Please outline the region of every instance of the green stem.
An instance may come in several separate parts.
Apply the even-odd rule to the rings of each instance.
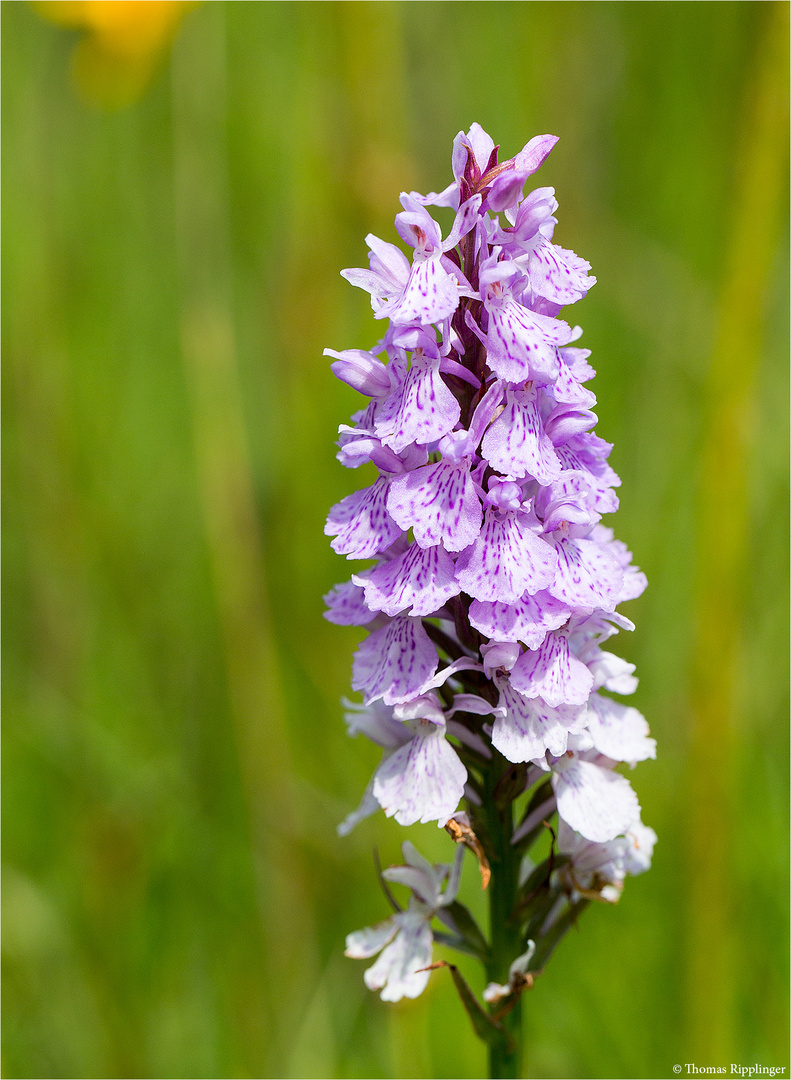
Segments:
[[[507,983],[510,965],[523,950],[519,927],[511,925],[510,916],[517,898],[520,855],[510,843],[513,832],[513,804],[509,802],[505,807],[497,807],[494,795],[495,784],[510,766],[495,750],[495,757],[485,775],[484,811],[486,815],[487,853],[490,860],[492,876],[489,888],[490,916],[490,956],[487,972],[488,981],[503,984]],[[522,1005],[521,997],[501,1021],[509,1037],[509,1043],[492,1045],[489,1050],[490,1078],[516,1078],[521,1076],[522,1050]]]

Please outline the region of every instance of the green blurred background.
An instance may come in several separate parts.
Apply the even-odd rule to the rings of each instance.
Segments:
[[[321,532],[327,508],[363,481],[334,461],[334,434],[358,400],[332,378],[322,348],[369,347],[379,334],[365,295],[339,279],[340,268],[364,264],[367,231],[392,240],[398,191],[446,185],[453,135],[477,119],[511,156],[536,132],[561,136],[537,183],[555,185],[560,205],[557,240],[591,260],[600,283],[573,312],[594,355],[600,434],[616,444],[611,460],[624,481],[615,526],[649,576],[650,590],[627,608],[638,629],[615,643],[642,676],[636,699],[659,742],[659,758],[634,772],[645,818],[660,834],[652,873],[628,882],[621,904],[589,911],[526,1000],[527,1075],[537,1077],[666,1077],[678,1063],[787,1065],[788,730],[787,723],[787,5],[762,3],[207,3],[190,11],[140,100],[113,112],[84,103],[68,77],[76,33],[45,22],[28,3],[3,2],[5,417],[4,1075],[10,1077],[481,1077],[486,1060],[442,971],[419,1000],[388,1007],[362,986],[363,964],[342,958],[344,934],[387,915],[370,851],[393,863],[405,834],[436,859],[449,859],[450,840],[432,825],[404,831],[378,815],[341,841],[334,826],[357,802],[379,752],[345,736],[340,707],[358,631],[326,624],[320,595],[349,572]],[[474,867],[466,866],[463,895],[485,917]],[[475,963],[462,967],[480,992]]]

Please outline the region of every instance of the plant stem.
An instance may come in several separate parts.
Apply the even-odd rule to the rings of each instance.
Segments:
[[[513,804],[509,801],[505,807],[498,807],[493,793],[496,783],[509,767],[509,763],[495,750],[494,759],[485,775],[484,810],[492,876],[489,888],[490,914],[490,959],[487,969],[488,981],[507,984],[510,965],[523,950],[519,927],[511,924],[510,919],[517,897],[520,856],[510,843],[513,832]],[[509,1037],[509,1044],[492,1045],[489,1050],[490,1078],[518,1078],[521,1074],[522,1050],[522,1003],[520,998],[501,1021]]]

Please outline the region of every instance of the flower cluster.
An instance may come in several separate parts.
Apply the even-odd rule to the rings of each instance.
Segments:
[[[377,479],[331,508],[325,529],[337,554],[369,562],[326,596],[328,620],[369,630],[354,659],[352,686],[364,699],[345,716],[350,734],[361,732],[384,750],[360,807],[339,827],[342,833],[379,808],[403,825],[431,821],[445,826],[465,797],[474,824],[484,798],[481,776],[496,758],[521,766],[512,799],[536,784],[537,792],[509,842],[524,845],[556,810],[559,818],[558,859],[547,881],[566,905],[580,896],[616,900],[625,874],[647,869],[655,835],[641,823],[637,796],[616,765],[655,757],[655,745],[642,714],[609,695],[628,695],[637,687],[632,666],[603,648],[611,636],[634,625],[615,608],[642,593],[647,581],[601,517],[616,510],[619,479],[607,462],[611,446],[597,435],[588,351],[575,345],[582,331],[560,317],[561,309],[581,299],[595,282],[587,262],[553,242],[557,205],[552,187],[522,192],[557,140],[551,135],[536,136],[513,158],[500,162],[492,139],[476,124],[453,140],[453,182],[440,194],[403,193],[395,229],[413,252],[411,262],[398,246],[368,235],[369,268],[343,271],[348,281],[370,293],[374,318],[388,322],[384,335],[371,350],[327,350],[334,374],[370,400],[340,431],[338,460],[352,469],[372,462]],[[394,920],[349,938],[349,955],[366,955],[402,928],[388,948],[402,965],[407,925],[418,919],[421,944],[410,951],[426,967],[425,939],[432,912],[442,904],[436,887]],[[382,997],[414,996],[425,983],[411,971],[394,978],[384,952],[367,984],[386,987]],[[448,208],[456,214],[446,238],[429,211],[431,206]]]

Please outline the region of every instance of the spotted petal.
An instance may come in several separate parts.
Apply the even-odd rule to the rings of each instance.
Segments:
[[[549,588],[550,593],[573,608],[588,610],[599,608],[605,611],[613,611],[618,601],[623,582],[623,570],[614,554],[604,545],[589,539],[562,538],[553,542],[558,558],[557,573]]]
[[[334,506],[329,513],[324,531],[326,535],[335,536],[331,546],[339,554],[343,554],[350,558],[371,558],[391,545],[401,534],[401,530],[387,510],[388,479],[380,476],[372,486],[353,493]]]
[[[563,626],[571,615],[571,609],[546,591],[541,591],[532,596],[527,594],[513,604],[474,600],[470,607],[469,614],[470,623],[483,634],[493,640],[504,642],[523,642],[529,649],[538,649],[549,631]]]
[[[535,593],[549,586],[555,577],[557,562],[554,549],[530,529],[527,516],[519,511],[508,513],[501,518],[495,510],[488,510],[482,532],[473,545],[462,553],[456,563],[457,578],[463,590],[476,600],[515,604],[526,592]]]
[[[543,758],[547,750],[555,757],[566,753],[569,733],[582,730],[585,722],[584,711],[578,707],[564,705],[558,708],[552,708],[539,697],[528,698],[514,689],[507,678],[498,677],[497,684],[500,691],[499,703],[505,713],[496,716],[492,733],[492,743],[509,761],[520,762]]]
[[[410,443],[425,444],[438,440],[453,430],[460,417],[460,405],[439,374],[440,358],[428,358],[422,351],[416,351],[412,358],[411,367],[403,382],[386,399],[377,415],[375,430],[382,442],[400,454]]]
[[[453,315],[459,303],[460,296],[457,282],[442,265],[439,256],[420,260],[416,255],[403,295],[391,306],[383,307],[374,314],[376,318],[389,317],[394,325],[417,323],[425,325],[439,322]]]
[[[333,587],[323,598],[327,606],[327,610],[324,614],[324,618],[333,623],[340,625],[365,625],[375,617],[375,613],[368,608],[365,601],[364,589],[350,580]]]
[[[463,795],[468,772],[445,737],[445,728],[428,720],[414,720],[415,736],[409,743],[382,762],[374,778],[374,794],[387,816],[394,816],[398,824],[405,825],[436,820],[443,826],[455,810]]]
[[[562,466],[551,441],[545,433],[539,409],[536,391],[524,391],[508,390],[506,396],[506,408],[489,428],[484,436],[481,449],[482,454],[493,468],[504,474],[519,478],[526,476],[534,477],[542,485],[548,485],[559,478]]]
[[[420,621],[400,615],[387,625],[372,633],[358,648],[353,663],[352,687],[364,693],[367,703],[381,697],[387,705],[407,702],[421,693],[436,671],[439,661],[437,652]]]
[[[596,396],[584,387],[573,374],[566,362],[565,355],[571,352],[588,352],[588,350],[580,350],[560,349],[559,354],[559,375],[552,388],[552,395],[556,401],[575,405],[586,410],[594,407],[596,403]]]
[[[551,706],[556,707],[564,704],[581,705],[586,703],[593,687],[593,675],[585,664],[570,652],[567,633],[554,632],[547,635],[537,651],[528,650],[521,655],[511,673],[512,686],[528,697],[541,697]]]
[[[568,344],[572,337],[572,331],[567,323],[532,311],[511,297],[507,297],[498,303],[489,306],[488,354],[487,361],[491,370],[500,378],[517,384],[531,378],[542,384],[553,383],[559,374],[557,346]]]
[[[393,616],[408,609],[413,616],[431,615],[444,605],[452,597],[459,593],[460,587],[455,579],[453,561],[441,545],[425,548],[413,543],[401,556],[388,562],[381,563],[369,573],[365,581],[365,602],[372,612],[383,610],[387,615]]]
[[[559,247],[544,239],[531,253],[529,259],[529,274],[531,287],[534,293],[562,306],[574,303],[586,295],[587,291],[596,283],[596,278],[588,275],[590,264],[572,251]]]
[[[415,539],[421,547],[430,547],[442,543],[448,551],[457,552],[474,542],[480,531],[482,516],[481,504],[470,475],[467,459],[457,463],[445,460],[399,475],[391,482],[387,505],[391,518],[404,529],[412,528]]]

